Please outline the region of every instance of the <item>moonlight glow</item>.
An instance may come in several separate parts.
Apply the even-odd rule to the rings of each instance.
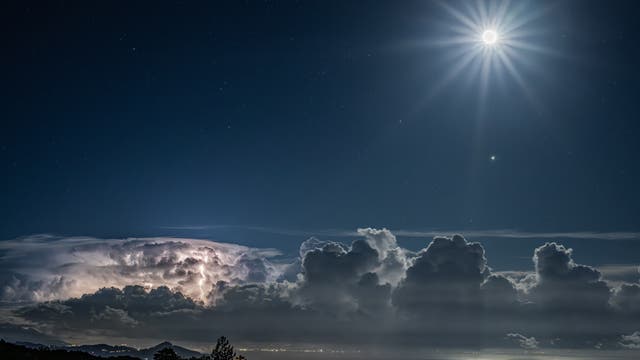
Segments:
[[[479,113],[483,111],[487,98],[487,93],[495,88],[494,84],[504,86],[511,82],[521,89],[529,101],[537,107],[537,102],[531,87],[535,83],[528,81],[531,70],[539,71],[537,56],[555,54],[537,42],[536,35],[544,31],[544,26],[537,21],[545,14],[546,9],[532,8],[531,2],[487,1],[476,1],[452,4],[448,2],[439,3],[445,15],[440,17],[437,28],[430,28],[430,39],[419,43],[436,49],[431,49],[429,53],[443,58],[444,69],[437,75],[441,77],[432,86],[428,98],[432,98],[445,87],[455,84],[463,84],[467,86],[477,86]]]
[[[498,41],[498,35],[496,31],[491,29],[487,29],[489,30],[485,30],[482,34],[482,40],[485,44],[489,45],[493,45],[497,43]]]

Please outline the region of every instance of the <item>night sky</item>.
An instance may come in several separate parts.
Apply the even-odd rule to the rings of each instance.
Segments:
[[[0,239],[9,240],[37,234],[102,238],[184,237],[235,243],[251,247],[280,249],[286,259],[298,254],[299,244],[310,236],[350,243],[361,227],[396,230],[399,243],[414,251],[424,247],[432,236],[410,232],[460,233],[485,245],[492,267],[501,270],[531,270],[532,249],[554,239],[575,249],[575,260],[592,265],[634,265],[640,264],[640,126],[638,112],[640,48],[636,1],[566,1],[513,3],[524,23],[526,48],[513,50],[515,74],[499,64],[484,80],[468,65],[454,76],[447,76],[456,63],[456,47],[446,46],[457,20],[448,6],[465,11],[467,2],[401,1],[101,1],[14,1],[3,3],[1,11],[2,67],[0,151]]]
[[[485,114],[478,114],[478,88],[462,78],[428,100],[429,92],[447,66],[446,57],[432,49],[410,46],[410,42],[448,34],[434,23],[444,16],[430,1],[405,2],[401,7],[391,2],[257,2],[94,3],[57,1],[45,3],[18,2],[3,11],[3,129],[1,137],[2,193],[1,235],[5,238],[40,232],[119,235],[157,233],[162,226],[199,225],[254,225],[302,229],[349,228],[372,225],[394,228],[514,228],[532,231],[635,231],[640,210],[637,104],[638,83],[637,8],[634,2],[567,1],[558,3],[535,22],[536,40],[556,54],[529,56],[541,73],[523,74],[539,104],[531,104],[513,82],[488,89]]]

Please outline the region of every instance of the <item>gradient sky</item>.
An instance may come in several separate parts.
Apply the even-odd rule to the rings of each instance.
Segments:
[[[434,36],[438,8],[426,1],[408,2],[401,7],[389,2],[363,4],[359,2],[235,2],[140,5],[112,2],[100,5],[62,2],[34,5],[22,2],[4,12],[11,20],[4,22],[2,159],[3,181],[2,236],[7,237],[37,232],[94,233],[143,232],[170,225],[221,224],[280,226],[299,228],[354,227],[368,223],[404,228],[465,228],[520,228],[530,230],[636,230],[640,203],[636,109],[638,49],[634,2],[561,1],[541,18],[544,45],[559,53],[539,61],[543,78],[525,78],[541,103],[538,110],[519,92],[489,88],[486,114],[478,121],[475,87],[465,88],[460,80],[427,104],[424,100],[437,71],[443,71],[437,51],[402,46],[410,41]]]

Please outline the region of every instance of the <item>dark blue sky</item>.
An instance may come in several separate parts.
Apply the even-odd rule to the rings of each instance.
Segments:
[[[447,69],[445,49],[410,46],[421,39],[445,37],[443,10],[431,2],[362,1],[194,2],[18,2],[2,5],[2,130],[0,134],[0,237],[4,239],[34,233],[105,236],[184,235],[209,237],[213,233],[170,230],[168,226],[207,225],[260,226],[293,229],[353,229],[362,225],[395,229],[516,229],[530,231],[637,231],[640,212],[640,149],[637,104],[640,59],[636,2],[560,1],[529,24],[540,31],[533,39],[554,54],[522,55],[536,72],[523,70],[524,81],[537,100],[534,104],[513,80],[494,86],[490,83],[481,113],[477,85],[462,75],[429,99],[428,95]],[[263,246],[282,247],[277,236],[264,236]],[[229,233],[222,241],[242,241]],[[543,4],[531,2],[532,13]]]

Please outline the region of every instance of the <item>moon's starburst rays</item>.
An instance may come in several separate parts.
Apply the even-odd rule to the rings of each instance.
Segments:
[[[467,49],[464,51],[454,59],[450,62],[454,65],[447,70],[446,70],[443,77],[439,80],[432,86],[428,96],[427,95],[427,100],[429,100],[436,96],[441,90],[447,86],[462,73],[465,69],[469,67],[473,60],[477,58],[475,49]]]
[[[461,23],[465,25],[469,28],[473,30],[480,30],[481,24],[473,19],[466,15],[462,12],[448,4],[441,3],[441,5],[447,12]]]
[[[505,41],[505,46],[506,44],[508,48],[512,48],[516,50],[520,50],[542,54],[547,56],[560,57],[564,56],[559,52],[553,49],[539,45],[534,44],[512,38],[508,39],[510,40]]]
[[[485,104],[484,100],[487,95],[489,79],[491,68],[492,61],[491,57],[486,56],[482,58],[482,62],[480,70],[479,93],[477,106],[479,114],[484,114],[485,108]]]
[[[442,27],[448,34],[424,42],[425,46],[441,48],[440,53],[448,69],[442,72],[441,76],[430,89],[427,96],[427,102],[454,82],[460,82],[462,76],[468,82],[478,81],[478,110],[482,112],[493,82],[499,82],[502,88],[508,80],[514,82],[523,92],[527,100],[536,106],[537,102],[532,89],[527,83],[525,75],[536,69],[531,59],[534,55],[547,55],[556,56],[560,54],[533,41],[541,31],[531,24],[550,8],[531,9],[530,2],[522,1],[516,3],[496,0],[497,1],[470,1],[460,4],[438,3],[449,19],[443,19]]]
[[[499,51],[498,54],[500,60],[511,76],[516,82],[523,91],[525,95],[530,102],[535,108],[539,107],[539,103],[536,98],[533,92],[530,88],[526,83],[523,77],[513,64],[512,57],[508,56],[506,51]]]

